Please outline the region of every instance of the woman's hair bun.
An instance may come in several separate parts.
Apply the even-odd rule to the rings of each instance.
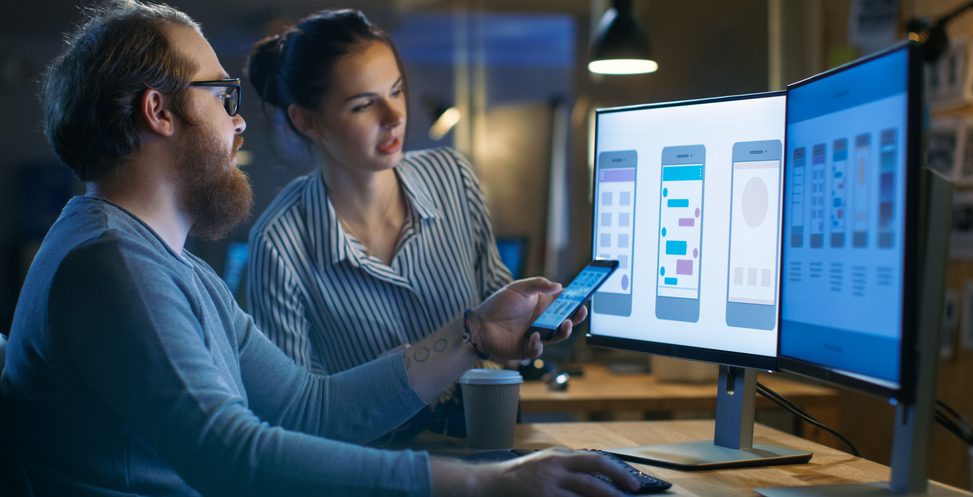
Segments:
[[[265,103],[278,107],[283,107],[287,105],[279,91],[278,78],[278,72],[284,37],[279,34],[262,38],[252,46],[246,66],[245,72],[251,84]]]

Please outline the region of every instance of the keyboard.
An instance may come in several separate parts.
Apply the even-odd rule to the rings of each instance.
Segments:
[[[672,487],[671,483],[647,474],[634,467],[614,454],[602,450],[592,449],[584,449],[587,451],[599,454],[616,464],[622,467],[634,477],[639,482],[639,489],[633,492],[629,492],[630,495],[639,495],[664,492]],[[610,484],[613,484],[610,478],[603,474],[596,473],[592,475]]]
[[[664,492],[673,486],[668,482],[644,473],[615,455],[602,450],[592,449],[583,449],[583,450],[601,455],[612,462],[621,466],[637,480],[640,486],[638,490],[631,492],[625,490],[621,491],[629,495],[640,495]],[[464,457],[462,459],[473,462],[500,462],[519,457],[535,451],[531,449],[515,449],[511,450],[500,450],[481,452]],[[608,476],[598,473],[592,473],[593,476],[613,486],[615,485]]]

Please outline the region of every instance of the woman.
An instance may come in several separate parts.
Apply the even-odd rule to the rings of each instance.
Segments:
[[[511,281],[510,273],[499,260],[483,195],[468,162],[454,150],[440,149],[403,153],[403,142],[407,120],[406,84],[400,59],[389,37],[355,10],[325,10],[307,17],[283,33],[260,40],[252,47],[247,76],[265,103],[284,113],[289,127],[315,151],[321,166],[313,173],[295,180],[285,187],[251,229],[247,301],[257,323],[279,347],[310,372],[332,374],[369,361],[382,354],[417,341]],[[417,424],[442,430],[443,416]],[[463,419],[453,401],[448,423]],[[451,433],[463,433],[462,426],[446,426]]]

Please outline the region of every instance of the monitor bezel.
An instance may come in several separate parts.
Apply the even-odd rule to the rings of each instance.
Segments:
[[[731,366],[773,371],[778,369],[776,355],[766,356],[741,352],[729,351],[646,340],[640,340],[602,335],[592,333],[590,321],[585,341],[590,345],[607,347],[668,356],[679,358]],[[598,130],[601,115],[612,113],[716,103],[739,100],[754,100],[766,98],[782,97],[786,99],[787,91],[775,91],[696,99],[596,109],[594,144],[595,161],[592,171],[592,192],[594,191],[598,170],[597,158],[599,153]],[[594,242],[589,246],[591,258],[594,258]],[[591,214],[594,220],[596,206],[592,201]],[[778,317],[779,315],[779,294],[778,296]],[[780,168],[783,169],[783,156]]]
[[[918,216],[920,180],[919,153],[921,126],[922,96],[922,64],[918,43],[906,41],[849,63],[789,85],[788,91],[852,69],[875,60],[905,50],[907,57],[907,97],[905,127],[906,162],[905,169],[904,243],[902,259],[903,282],[918,282],[918,241],[919,235]],[[795,373],[839,386],[850,388],[864,393],[901,401],[908,401],[914,398],[917,340],[918,308],[908,304],[917,302],[917,285],[903,284],[902,302],[899,380],[897,388],[864,379],[865,375],[856,374],[783,355],[781,351],[782,313],[778,307],[778,363],[780,370]],[[784,198],[788,197],[787,167],[786,152],[783,170]],[[786,282],[782,280],[779,286],[779,301],[781,301]],[[785,117],[785,152],[787,148],[787,129]],[[783,246],[780,254],[783,261]]]

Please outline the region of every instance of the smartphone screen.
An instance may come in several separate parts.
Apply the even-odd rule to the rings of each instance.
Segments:
[[[531,329],[541,330],[542,338],[547,338],[587,300],[608,278],[619,266],[618,261],[598,259],[588,264],[578,275],[540,315],[531,325]]]
[[[705,161],[705,146],[701,145],[664,147],[662,151],[659,218],[656,306],[656,316],[661,319],[695,322],[699,319],[699,290],[702,255],[702,234]]]
[[[774,329],[777,319],[777,293],[780,228],[780,186],[782,143],[778,140],[734,143],[732,168],[729,254],[727,292],[726,323],[731,326],[770,330]]]
[[[634,242],[636,177],[637,167],[637,152],[633,150],[601,152],[598,157],[595,191],[595,213],[596,227],[592,253],[597,259],[618,260],[618,269],[594,297],[593,306],[600,313],[622,316],[630,316],[632,309],[632,285]]]

